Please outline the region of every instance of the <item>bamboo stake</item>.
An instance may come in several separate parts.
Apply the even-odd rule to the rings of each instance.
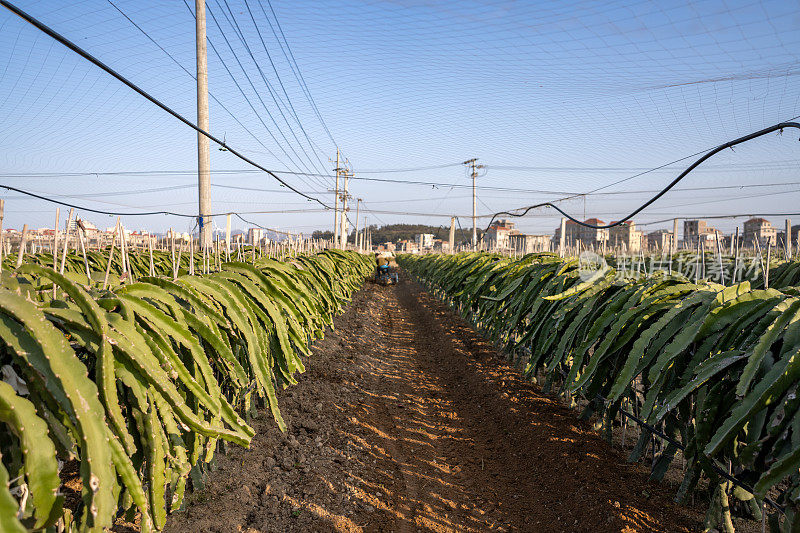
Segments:
[[[23,261],[28,233],[28,225],[24,223],[20,244],[16,265],[16,269],[20,267]]]

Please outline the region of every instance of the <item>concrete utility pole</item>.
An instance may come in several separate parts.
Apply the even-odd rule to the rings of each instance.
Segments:
[[[231,254],[231,214],[227,214],[226,217],[226,258],[229,258]]]
[[[334,211],[335,215],[334,222],[334,227],[333,248],[338,248],[339,223],[339,190],[340,166],[340,152],[337,146],[336,168],[335,166],[336,177],[335,191]]]
[[[451,221],[449,233],[449,253],[451,254],[455,253],[454,245],[455,241],[455,227],[456,217],[451,217]]]
[[[361,251],[361,247],[359,237],[359,226],[360,204],[363,199],[357,198],[357,209],[356,213],[355,234],[355,243],[357,248],[360,253]]]
[[[678,250],[678,240],[679,222],[676,217],[673,221],[673,236],[671,246],[672,254],[676,254]]]
[[[472,222],[473,226],[472,233],[472,246],[474,252],[477,246],[477,228],[476,224],[477,214],[476,180],[478,170],[484,168],[484,165],[476,165],[477,158],[473,158],[462,163],[469,166],[472,180],[472,195],[473,199]]]
[[[347,214],[348,208],[347,206],[349,179],[350,175],[348,170],[344,170],[344,192],[342,196],[342,204],[341,227],[340,234],[341,248],[346,250],[348,238]]]
[[[560,257],[565,257],[566,229],[566,223],[567,219],[562,217],[560,227],[559,253]]]
[[[206,132],[210,132],[209,117],[208,86],[207,50],[206,27],[206,13],[205,0],[196,0],[196,56],[197,78],[197,117],[198,127]],[[212,239],[211,200],[210,169],[210,152],[209,139],[204,135],[198,132],[198,189],[199,195],[198,218],[200,241],[201,247],[205,248],[211,245]]]

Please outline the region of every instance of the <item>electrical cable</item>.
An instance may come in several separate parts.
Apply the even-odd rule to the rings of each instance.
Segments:
[[[107,0],[115,9],[156,46],[162,51],[187,74],[196,81],[196,75],[187,69],[169,52],[164,48],[140,26],[133,20],[120,8],[111,0]],[[258,142],[269,154],[278,159],[262,141],[233,114],[214,94],[209,91],[209,97],[231,116],[243,129],[246,132]]]
[[[451,163],[439,165],[423,167],[392,169],[375,169],[357,170],[361,174],[377,174],[388,173],[411,172],[440,169],[459,166],[463,165],[462,161],[457,163]]]
[[[228,23],[233,29],[251,59],[257,70],[280,114],[289,129],[292,136],[302,152],[311,164],[315,171],[319,172],[319,168],[315,164],[296,135],[283,110],[280,105],[282,102],[288,111],[287,105],[283,102],[266,77],[254,55],[234,14],[227,0],[221,0],[224,3],[225,9],[217,1],[217,7],[219,7]],[[282,136],[295,154],[303,163],[307,170],[310,170],[306,163],[294,149],[289,141],[281,131]],[[325,165],[320,161],[323,169]],[[209,8],[209,14],[213,14]]]
[[[290,110],[296,121],[322,168],[325,168],[325,164],[320,157],[318,152],[308,135],[300,119],[290,98],[271,55],[268,50],[259,26],[250,7],[249,2],[246,0],[244,2],[251,20],[256,30],[265,52],[272,67]]]
[[[289,64],[294,66],[292,70],[298,82],[303,89],[305,95],[316,115],[331,141],[338,150],[339,146],[333,137],[318,108],[314,100],[302,74],[276,14],[270,0],[266,0],[285,45],[285,50],[282,44],[281,49],[286,58],[286,50],[291,58]],[[260,0],[258,0],[259,6],[264,14],[277,40],[281,45],[281,40],[277,38],[275,31],[266,13]]]
[[[283,146],[268,128],[268,132],[272,138],[284,154],[299,168],[304,167],[306,171],[310,172],[310,169],[286,137],[283,131],[265,103],[251,78],[233,47],[210,5],[205,6],[212,20],[218,29],[223,39],[239,67],[242,71],[249,85],[282,138],[297,159],[297,161],[285,150]],[[225,62],[214,47],[215,52],[223,63]],[[191,10],[186,0],[184,0],[185,5]],[[227,14],[222,10],[223,14],[227,19]],[[234,32],[238,37],[238,34],[234,28]],[[268,87],[272,96],[271,88]],[[257,69],[260,69],[257,64],[256,65]],[[209,37],[209,43],[212,43]],[[281,111],[278,105],[279,112]]]
[[[254,222],[248,220],[243,217],[237,213],[231,213],[241,220],[246,223],[264,230],[274,232],[272,233],[287,235],[291,237],[295,235],[294,233],[282,231],[275,229],[262,226]]]
[[[731,219],[747,217],[777,217],[800,216],[800,212],[766,213],[761,213],[755,212],[753,213],[744,213],[721,215],[703,215],[702,218],[707,219]],[[671,222],[675,220],[692,220],[699,217],[689,217],[685,216],[640,223],[636,224],[640,226],[644,226],[658,224],[662,224],[667,222]]]
[[[88,52],[37,19],[23,11],[7,0],[0,0],[0,4],[24,20],[82,57],[108,73],[151,102],[177,119],[214,142],[245,162],[267,173],[283,185],[301,196],[317,203],[326,209],[331,209],[328,205],[316,198],[299,191],[275,174],[228,145],[224,142],[198,126],[135,84]],[[34,194],[7,186],[1,187],[34,196]],[[152,214],[170,214],[165,212],[158,212]],[[40,198],[53,201],[43,197]]]
[[[551,202],[546,202],[526,207],[522,213],[514,213],[507,211],[503,211],[493,214],[486,231],[490,228],[495,219],[500,215],[505,215],[513,217],[523,217],[531,210],[541,207],[551,207],[573,222],[581,226],[593,229],[606,229],[620,225],[629,220],[655,202],[670,190],[693,170],[714,155],[726,149],[776,131],[782,132],[784,128],[791,128],[800,129],[800,123],[792,122],[782,122],[722,144],[708,151],[682,172],[658,193],[621,220],[605,225],[595,225],[578,220]]]

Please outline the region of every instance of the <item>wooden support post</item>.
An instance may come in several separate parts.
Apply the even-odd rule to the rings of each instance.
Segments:
[[[721,282],[724,286],[725,282],[725,276],[722,259],[721,250],[720,236],[719,231],[715,230],[716,243],[717,247],[718,257],[720,270]]]
[[[4,207],[4,200],[0,198],[0,272],[2,272],[2,265],[4,252],[3,247],[4,243],[3,234],[3,229]]]
[[[171,261],[173,269],[173,279],[177,279],[177,268],[175,262],[175,244],[174,233],[171,227],[170,230],[170,243]]]
[[[79,225],[77,230],[82,254],[87,278],[87,284],[91,286],[91,279],[89,267],[88,262],[88,258],[86,252],[86,248],[84,235],[83,228]]]
[[[194,275],[194,246],[193,235],[190,234],[189,239],[189,275]]]
[[[180,242],[180,246],[178,250],[178,253],[176,265],[174,272],[173,280],[177,280],[178,275],[180,268],[182,259],[182,255],[184,246],[184,242],[182,238],[181,238]]]
[[[120,224],[120,219],[118,216],[111,243],[111,247],[109,253],[106,270],[103,283],[102,289],[105,290],[107,286],[111,267],[118,229]]]
[[[69,240],[69,228],[72,222],[74,214],[74,208],[71,208],[69,214],[67,222],[65,226],[65,234],[63,250],[60,267],[58,272],[63,275],[64,271],[67,252]]]
[[[227,214],[226,217],[226,261],[230,261],[231,251],[231,214]]]
[[[738,271],[739,253],[740,247],[739,230],[738,225],[735,230],[734,240],[733,244],[732,253],[734,256],[734,265],[732,277],[732,284],[737,284]]]
[[[786,256],[787,260],[791,260],[792,254],[791,231],[791,219],[785,219],[785,240],[786,242],[785,246]]]
[[[152,239],[153,239],[152,235],[148,234],[148,238],[149,260],[149,276],[155,276],[154,262],[153,253]]]
[[[768,243],[768,246],[766,262],[766,268],[764,278],[765,282],[764,283],[764,288],[767,289],[769,288],[769,272],[770,268],[771,250],[771,239]]]
[[[16,265],[16,268],[19,268],[22,264],[25,251],[26,244],[28,233],[28,225],[24,224],[21,238],[19,248]]]
[[[56,212],[56,216],[54,228],[55,228],[54,241],[52,253],[53,257],[53,270],[58,271],[58,252],[59,248],[58,244],[59,238],[58,240],[59,235],[60,227],[59,229],[60,221],[60,208],[57,207]],[[54,298],[55,296],[55,285],[54,287]]]

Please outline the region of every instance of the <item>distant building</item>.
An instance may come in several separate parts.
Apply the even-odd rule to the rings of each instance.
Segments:
[[[598,249],[604,242],[608,242],[609,238],[609,229],[598,229],[581,225],[575,224],[577,227],[578,239],[585,248],[590,249]],[[605,225],[605,222],[596,218],[590,218],[583,222],[595,226],[600,226]]]
[[[247,239],[249,244],[255,245],[260,243],[264,237],[264,230],[260,228],[248,228],[248,235]]]
[[[684,240],[683,238],[684,247],[691,248],[696,248],[701,242],[705,245],[715,245],[718,236],[718,232],[715,228],[708,226],[705,220],[684,220]]]
[[[491,250],[504,250],[509,249],[509,236],[520,233],[514,228],[515,224],[505,219],[494,221],[487,231],[484,237],[484,242],[486,247]]]
[[[577,223],[570,220],[567,220],[565,224],[565,246],[570,247],[576,246],[580,236],[580,227]],[[554,249],[557,249],[560,244],[561,234],[561,228],[560,226],[555,229],[553,240],[552,240]]]
[[[404,252],[408,253],[417,251],[418,249],[414,241],[402,240],[397,243],[396,248],[397,251]]]
[[[551,238],[547,235],[510,234],[508,237],[508,241],[510,250],[518,253],[525,254],[537,252],[549,251],[551,244]]]
[[[762,247],[769,245],[775,245],[777,242],[777,230],[770,222],[763,218],[751,218],[744,223],[743,240],[743,245],[756,247],[756,242]]]
[[[415,242],[416,246],[420,249],[427,248],[433,248],[434,236],[433,234],[417,234],[415,237]]]
[[[628,220],[619,225],[608,228],[608,241],[609,245],[616,249],[622,250],[629,253],[638,253],[642,248],[642,239],[643,233],[635,229],[635,222]]]
[[[646,237],[648,250],[666,251],[670,249],[674,235],[671,231],[665,229],[661,229],[648,233]]]
[[[800,248],[800,225],[795,225],[790,227],[791,235],[791,242],[794,253]]]
[[[603,244],[609,242],[609,229],[598,229],[581,225],[568,219],[565,224],[565,246],[575,248],[580,247],[591,250],[598,250],[602,248]],[[555,231],[552,239],[553,249],[557,249],[560,244],[561,233],[559,225]],[[601,226],[606,223],[596,218],[590,218],[583,222],[595,226]]]

